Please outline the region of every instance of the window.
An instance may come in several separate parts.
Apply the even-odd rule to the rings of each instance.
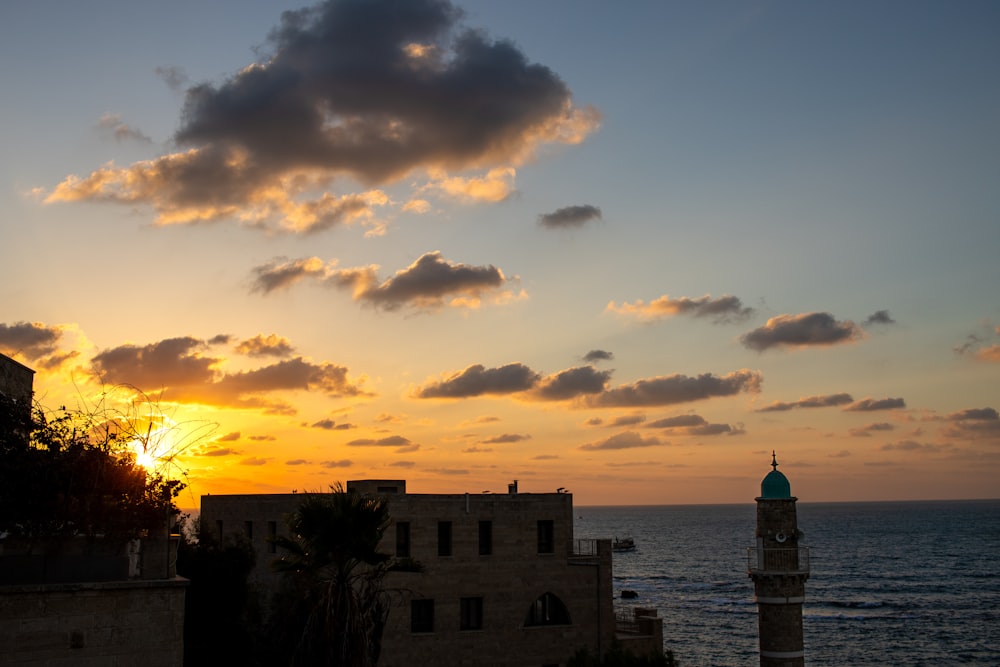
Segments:
[[[410,551],[411,547],[410,542],[410,522],[396,522],[396,540],[395,555],[398,557],[410,557]]]
[[[571,623],[568,612],[563,602],[554,594],[547,592],[535,600],[529,609],[525,622],[525,626],[567,625]]]
[[[253,521],[244,521],[244,531],[246,539],[251,542],[253,541]]]
[[[452,522],[448,521],[440,521],[438,524],[438,556],[452,556]]]
[[[484,520],[479,522],[479,555],[491,555],[493,551],[492,544],[492,521]]]
[[[537,523],[537,535],[538,553],[545,554],[554,553],[554,522],[551,520],[539,520]]]
[[[434,628],[434,603],[433,599],[416,599],[411,601],[411,632],[416,633],[426,633],[433,632]]]
[[[267,521],[268,533],[268,551],[273,554],[277,552],[277,548],[275,542],[277,538],[277,521]]]
[[[482,629],[482,621],[483,597],[464,597],[460,599],[460,630],[478,630]]]
[[[217,536],[220,544],[224,543],[224,525],[222,520],[216,520],[216,526]]]

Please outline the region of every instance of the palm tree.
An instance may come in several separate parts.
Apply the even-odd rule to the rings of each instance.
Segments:
[[[290,537],[276,537],[275,544],[285,552],[274,564],[275,569],[288,575],[293,591],[294,607],[288,618],[295,628],[290,640],[291,664],[345,667],[374,667],[378,661],[382,635],[391,602],[382,583],[390,563],[390,556],[379,552],[377,547],[389,523],[388,507],[385,499],[346,491],[341,483],[331,486],[331,493],[306,494],[298,509],[287,518]]]

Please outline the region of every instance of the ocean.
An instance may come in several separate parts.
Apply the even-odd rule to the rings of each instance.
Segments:
[[[921,667],[960,665],[1000,666],[1000,500],[838,503],[797,503],[798,525],[804,536],[800,543],[810,547],[810,572],[803,611],[806,665],[836,667],[865,665]],[[634,606],[655,607],[664,621],[664,643],[683,667],[720,667],[754,665],[758,662],[757,623],[752,581],[746,573],[746,548],[753,543],[757,508],[752,500],[740,505],[609,507],[575,507],[575,536],[580,539],[633,536],[638,550],[614,555],[613,585],[618,609],[625,611]],[[620,590],[636,591],[637,599],[620,600]]]

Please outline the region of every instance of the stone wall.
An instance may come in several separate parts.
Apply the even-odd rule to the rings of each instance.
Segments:
[[[184,594],[187,580],[176,578],[170,580],[11,586],[0,586],[0,664],[57,667],[180,667],[183,663]]]

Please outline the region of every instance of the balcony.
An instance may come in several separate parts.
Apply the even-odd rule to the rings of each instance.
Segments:
[[[796,547],[768,548],[747,547],[747,568],[749,574],[808,574],[810,570],[809,548],[805,546]]]

